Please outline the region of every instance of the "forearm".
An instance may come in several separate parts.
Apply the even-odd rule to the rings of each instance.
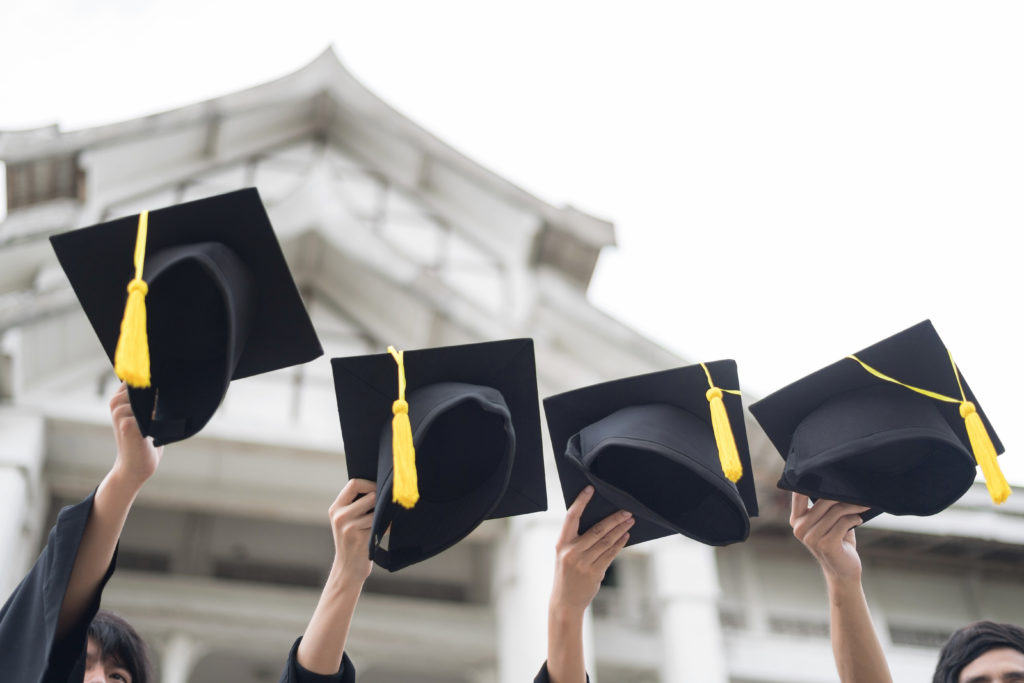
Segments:
[[[349,631],[363,582],[344,578],[339,572],[332,568],[331,572],[297,651],[297,660],[300,665],[311,672],[324,675],[329,675],[339,672]]]
[[[583,632],[584,610],[561,607],[554,600],[549,608],[547,666],[551,683],[585,683],[586,679],[583,646]]]
[[[831,639],[836,664],[842,683],[891,683],[891,677],[882,647],[872,623],[865,595],[859,579],[840,579],[827,577],[830,605]]]
[[[58,619],[57,638],[63,637],[79,622],[94,599],[112,561],[119,538],[129,511],[143,483],[132,481],[115,467],[106,476],[97,489],[91,511],[79,546]]]

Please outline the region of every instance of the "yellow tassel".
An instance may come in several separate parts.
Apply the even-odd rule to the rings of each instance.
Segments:
[[[1012,492],[1002,472],[997,460],[997,454],[981,418],[971,401],[963,401],[960,406],[960,414],[964,418],[973,453],[978,464],[981,468],[988,490],[993,501],[998,504],[1003,503]]]
[[[148,388],[151,382],[145,299],[148,289],[145,281],[133,279],[129,284],[128,289],[129,294],[121,327],[121,331],[115,354],[115,374],[130,386],[136,388]]]
[[[414,446],[408,412],[408,404],[405,400],[406,383],[404,365],[404,353],[389,346],[388,351],[394,358],[398,365],[399,381],[398,399],[393,403],[393,419],[392,423],[393,439],[393,470],[394,476],[392,501],[408,509],[413,508],[419,498]]]
[[[706,397],[710,404],[713,430],[718,448],[720,460],[723,472],[728,479],[735,483],[742,477],[743,471],[734,437],[722,397],[722,390],[717,387],[713,387],[706,392]]]
[[[148,211],[143,211],[139,217],[134,259],[135,267],[135,277],[130,281],[127,289],[129,293],[121,326],[119,338],[115,353],[115,374],[130,386],[136,388],[148,388],[151,383],[145,297],[148,292],[148,285],[142,280],[142,275],[148,226]]]

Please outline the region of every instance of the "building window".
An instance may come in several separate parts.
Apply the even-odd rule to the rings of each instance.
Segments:
[[[6,172],[7,210],[11,211],[52,200],[65,198],[82,199],[83,175],[77,164],[76,158],[72,156],[34,160],[27,162],[7,164]]]

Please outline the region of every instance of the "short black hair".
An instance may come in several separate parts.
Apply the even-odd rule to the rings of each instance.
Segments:
[[[933,679],[933,683],[957,683],[961,672],[966,666],[988,651],[995,649],[1008,648],[1024,653],[1024,628],[1008,624],[997,623],[989,621],[980,621],[964,627],[954,632],[945,643],[940,652],[939,659]]]
[[[114,613],[104,610],[100,610],[89,626],[87,636],[96,643],[99,649],[99,655],[102,660],[110,660],[127,670],[131,676],[133,683],[153,683],[155,678],[145,642],[128,622]]]

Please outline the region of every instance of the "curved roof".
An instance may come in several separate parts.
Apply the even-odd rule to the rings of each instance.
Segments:
[[[65,156],[135,137],[147,137],[188,127],[219,125],[229,119],[269,107],[310,107],[314,117],[316,132],[329,135],[341,133],[346,123],[359,122],[381,134],[413,147],[433,164],[438,164],[468,179],[475,185],[499,197],[540,215],[546,224],[596,250],[615,243],[613,224],[568,206],[557,207],[547,203],[470,159],[400,113],[359,82],[342,64],[331,46],[309,64],[286,76],[246,89],[176,109],[135,119],[75,131],[62,131],[57,124],[29,130],[0,131],[0,158],[11,164],[43,158]]]

